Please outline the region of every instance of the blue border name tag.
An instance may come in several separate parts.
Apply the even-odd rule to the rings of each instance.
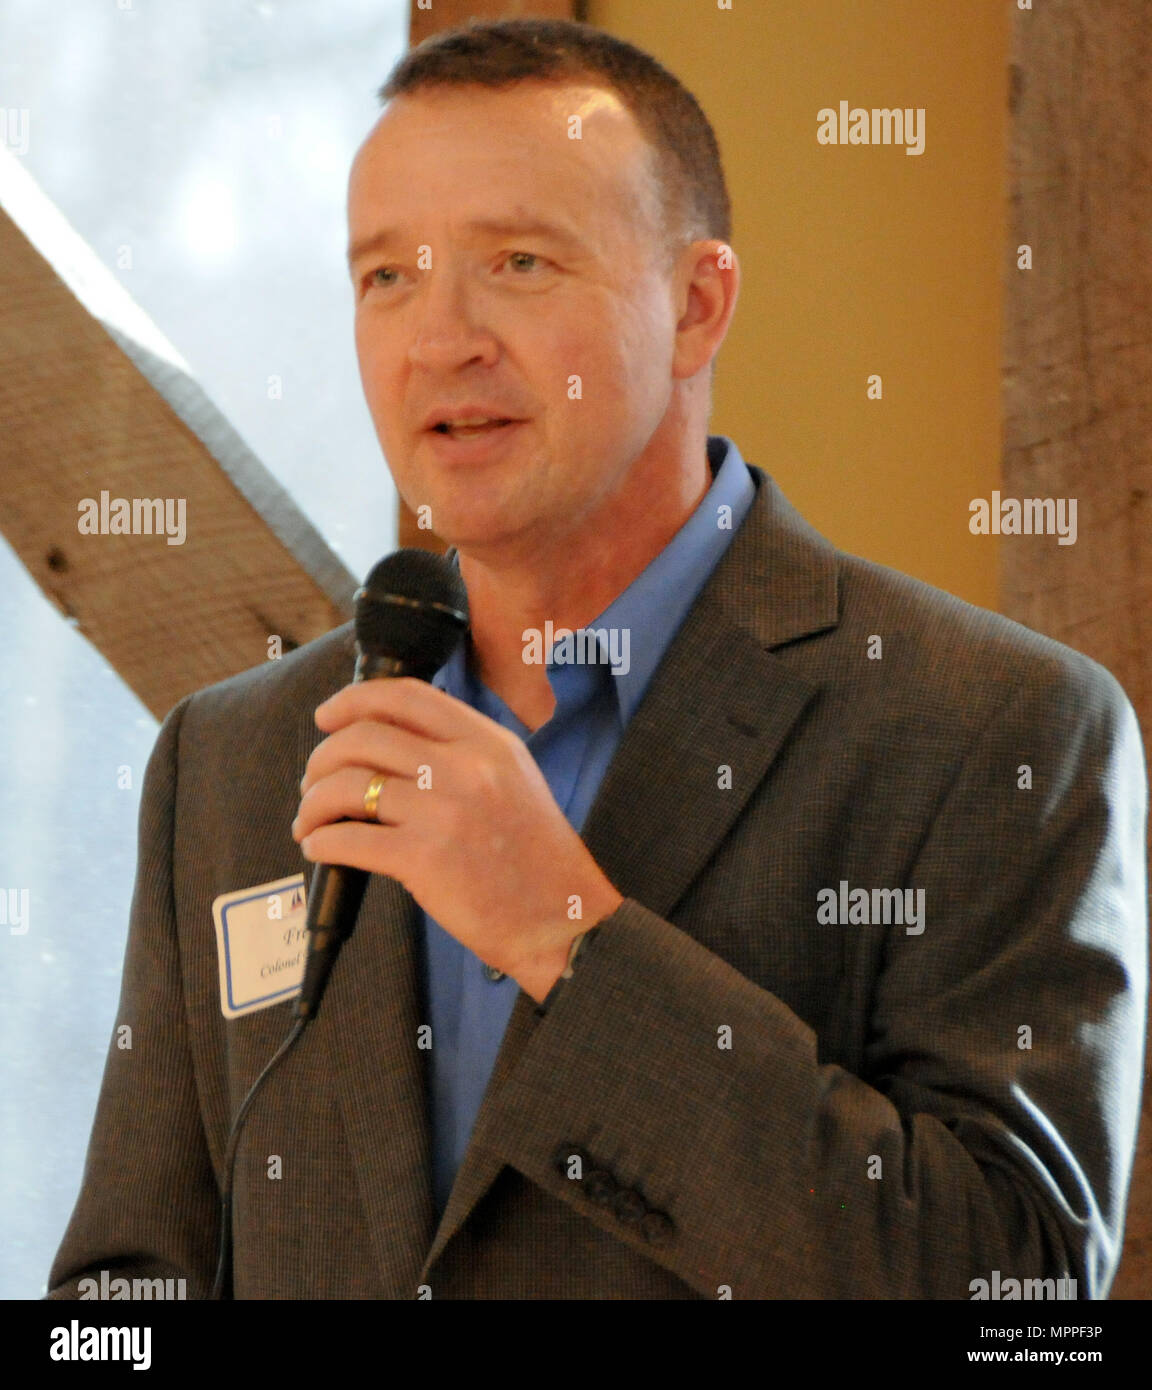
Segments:
[[[221,1010],[226,1018],[235,1018],[275,1005],[300,993],[306,950],[306,908],[305,877],[301,874],[221,895],[214,900],[212,908],[217,938]]]

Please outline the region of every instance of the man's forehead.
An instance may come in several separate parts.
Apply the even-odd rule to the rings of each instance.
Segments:
[[[403,188],[424,202],[452,179],[453,147],[459,145],[458,167],[468,174],[483,166],[494,203],[488,213],[478,203],[469,207],[467,233],[531,232],[578,251],[589,205],[619,207],[622,216],[635,207],[637,174],[646,185],[651,171],[648,146],[631,114],[616,93],[584,83],[562,84],[523,82],[512,88],[490,89],[473,85],[422,89],[393,98],[362,145],[353,164],[349,180],[350,261],[361,251],[378,251],[414,230],[403,225],[405,196],[392,179],[397,158],[405,163]],[[533,185],[545,205],[531,207],[518,195],[512,216],[504,193],[513,190],[520,196]],[[550,177],[570,148],[571,156],[559,181]],[[387,205],[396,216],[377,216],[387,189]],[[433,150],[437,136],[447,136],[440,148]],[[648,187],[638,191],[645,200],[652,195]],[[543,139],[550,127],[556,139]]]
[[[360,164],[375,165],[406,145],[417,154],[440,135],[472,147],[488,145],[496,157],[516,144],[518,158],[571,147],[573,155],[604,158],[604,144],[610,141],[613,163],[625,159],[629,145],[641,151],[647,144],[631,112],[616,92],[584,83],[559,84],[524,81],[509,87],[491,88],[473,84],[429,87],[398,95],[390,101],[362,143],[353,163],[353,175]]]
[[[478,83],[435,84],[399,94],[388,101],[376,125],[399,119],[428,123],[444,119],[454,110],[484,105],[486,119],[505,117],[512,121],[523,119],[525,112],[535,111],[541,119],[556,119],[564,127],[574,115],[585,121],[599,114],[631,116],[627,105],[615,90],[586,80],[573,80],[568,82],[524,80],[496,87]]]

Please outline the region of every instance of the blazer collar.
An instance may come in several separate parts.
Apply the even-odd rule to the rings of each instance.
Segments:
[[[758,491],[748,514],[697,600],[695,608],[709,607],[712,619],[746,628],[764,648],[771,649],[836,626],[838,619],[838,550],[799,514],[769,475],[750,462],[747,466]],[[454,545],[445,552],[445,558],[458,568],[458,551]],[[676,640],[682,640],[689,627],[687,620]]]

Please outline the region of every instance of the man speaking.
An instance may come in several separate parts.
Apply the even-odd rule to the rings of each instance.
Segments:
[[[350,268],[361,379],[384,454],[403,499],[451,543],[470,606],[471,631],[430,683],[404,678],[353,683],[350,627],[179,702],[164,722],[148,771],[119,1023],[133,1026],[133,1049],[110,1051],[81,1194],[51,1275],[51,1297],[70,1298],[101,1272],[186,1279],[190,1298],[212,1290],[230,1121],[291,1025],[292,989],[245,995],[230,970],[244,919],[321,862],[369,871],[368,890],[317,1017],[256,1097],[236,1153],[230,1257],[235,1298],[970,1298],[981,1280],[1067,1281],[1078,1298],[1106,1297],[1119,1256],[1140,1098],[1146,981],[1145,774],[1135,715],[1114,678],[1082,655],[902,575],[840,552],[816,533],[728,438],[709,435],[711,371],[736,305],[739,277],[716,138],[692,95],[642,51],[582,24],[523,20],[445,32],[404,56],[381,93],[386,108],[355,158],[349,189]],[[289,926],[262,970],[291,972]]]

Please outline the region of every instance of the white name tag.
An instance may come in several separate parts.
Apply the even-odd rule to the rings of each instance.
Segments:
[[[212,903],[217,938],[221,1010],[226,1018],[235,1018],[274,1005],[298,994],[302,983],[306,951],[306,911],[305,878],[302,874],[220,895]]]

